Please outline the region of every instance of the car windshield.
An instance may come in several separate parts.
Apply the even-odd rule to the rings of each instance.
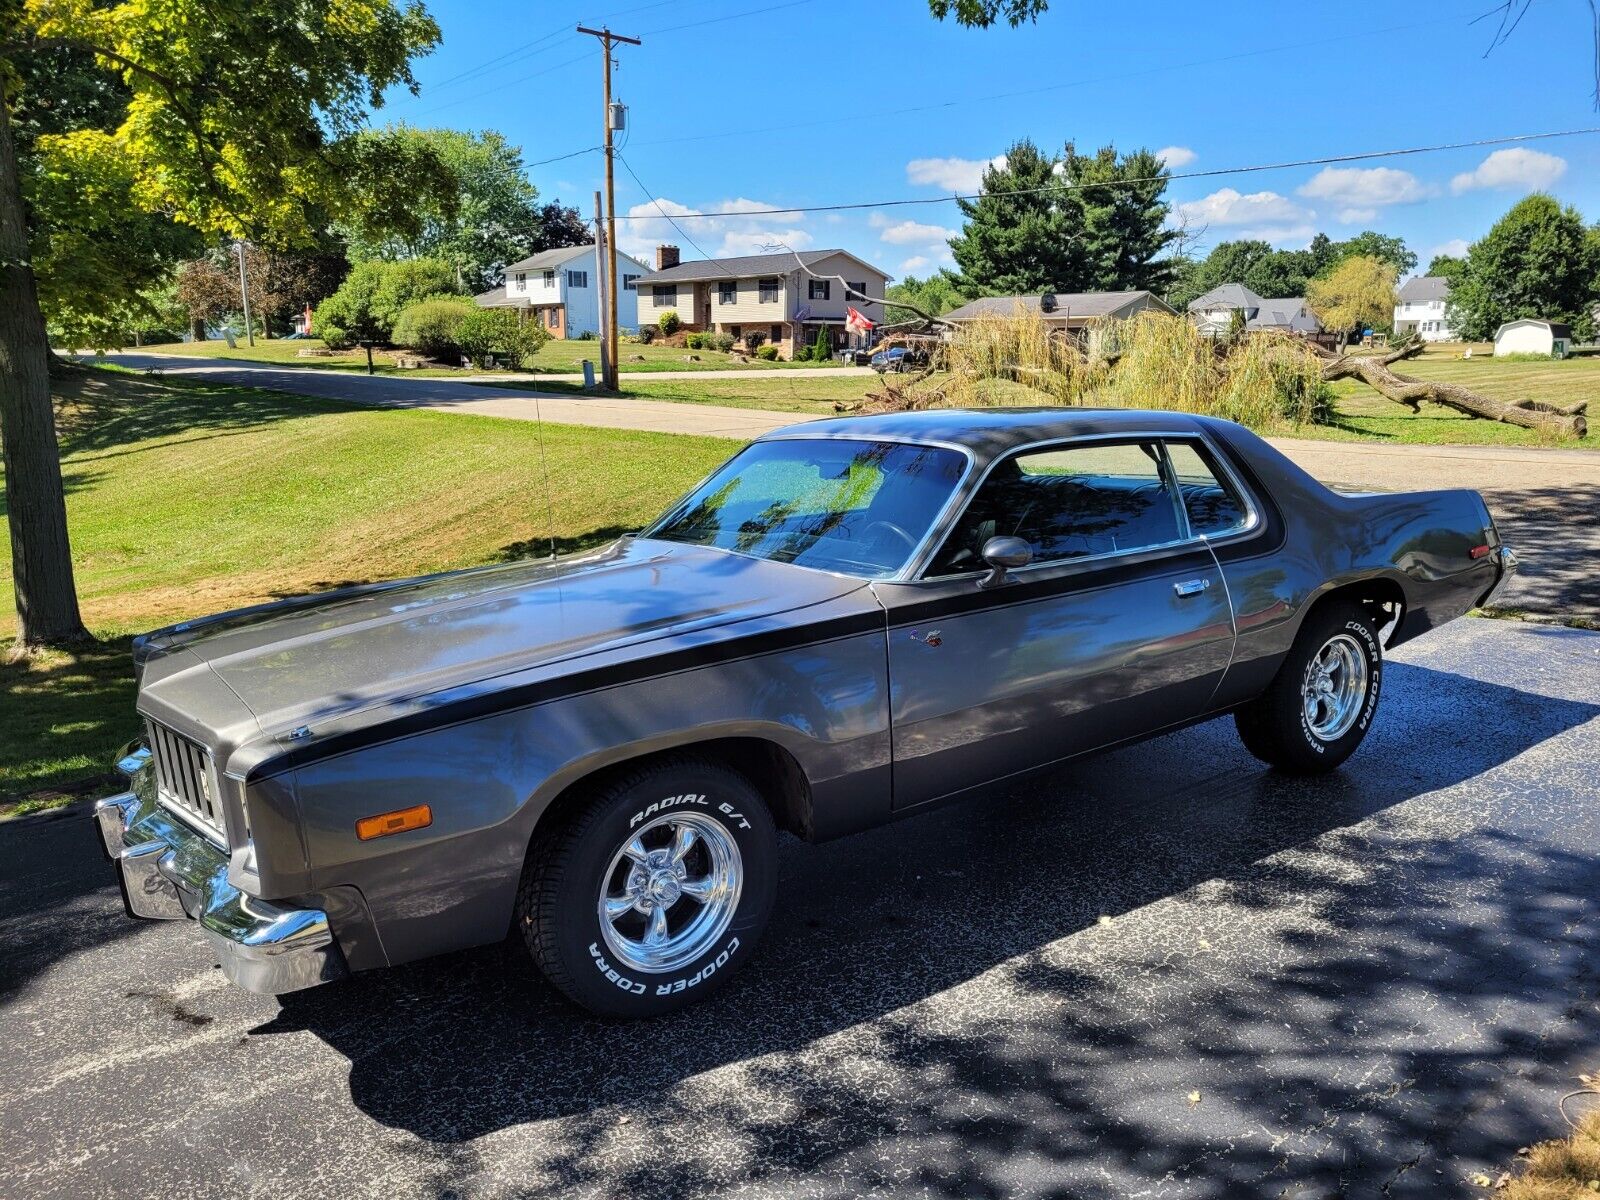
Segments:
[[[960,480],[966,459],[951,449],[870,440],[782,439],[753,443],[644,532],[646,537],[720,548],[747,555],[869,578],[884,578],[898,573],[918,548]]]

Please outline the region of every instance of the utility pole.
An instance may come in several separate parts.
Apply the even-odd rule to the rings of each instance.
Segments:
[[[609,240],[604,222],[601,201],[601,193],[597,190],[594,195],[595,213],[597,285],[599,289],[599,307],[602,315],[600,334],[600,361],[602,386],[611,386],[606,383],[607,363],[619,360],[620,355],[612,356],[608,351],[614,332],[614,324],[606,319],[611,312],[609,305],[610,290],[608,276],[605,266],[608,260]]]
[[[249,345],[254,347],[254,341],[248,297],[245,258],[245,250],[246,242],[242,239],[236,239],[235,246],[238,254],[241,295],[245,328]]]
[[[611,94],[612,46],[618,42],[638,46],[642,45],[642,40],[612,33],[607,27],[599,30],[578,26],[577,32],[595,37],[601,41],[603,48],[603,97],[607,255],[600,269],[605,272],[609,284],[605,317],[606,335],[602,355],[602,375],[604,386],[610,390],[617,390],[618,311],[615,258],[614,148],[613,141],[614,124]]]

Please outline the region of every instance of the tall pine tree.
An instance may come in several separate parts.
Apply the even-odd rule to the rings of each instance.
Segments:
[[[1056,160],[1043,154],[1031,140],[1023,139],[1010,147],[1002,164],[985,170],[979,200],[958,202],[966,221],[962,233],[949,242],[959,270],[961,291],[970,296],[1000,295],[1077,290],[1069,285],[1083,276],[1083,251],[1068,223],[1059,176],[1055,172]]]
[[[1117,291],[1143,289],[1162,294],[1174,281],[1177,264],[1162,255],[1180,234],[1165,225],[1170,205],[1163,199],[1170,173],[1153,153],[1143,148],[1120,157],[1113,146],[1102,147],[1093,155],[1080,155],[1072,142],[1066,143],[1060,170],[1067,187],[1063,191],[1069,226],[1076,227],[1083,251],[1082,274],[1067,291]]]

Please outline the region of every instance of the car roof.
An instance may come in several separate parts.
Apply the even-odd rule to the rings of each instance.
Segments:
[[[980,409],[941,409],[839,417],[804,422],[778,429],[757,440],[798,437],[879,439],[961,445],[981,456],[999,454],[1022,445],[1059,438],[1126,433],[1195,433],[1221,422],[1178,411],[1010,406]]]

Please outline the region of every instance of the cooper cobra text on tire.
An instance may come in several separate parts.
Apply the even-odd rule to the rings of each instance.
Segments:
[[[611,781],[532,848],[519,893],[516,920],[526,946],[549,981],[576,1003],[600,1014],[636,1018],[664,1013],[709,995],[749,958],[771,912],[775,883],[776,832],[762,798],[742,775],[718,763],[684,756],[655,762]]]
[[[1246,748],[1264,762],[1290,773],[1313,774],[1329,772],[1345,761],[1362,742],[1377,710],[1382,680],[1382,655],[1377,620],[1359,604],[1341,602],[1326,605],[1310,614],[1273,681],[1261,696],[1236,711],[1236,724]]]

